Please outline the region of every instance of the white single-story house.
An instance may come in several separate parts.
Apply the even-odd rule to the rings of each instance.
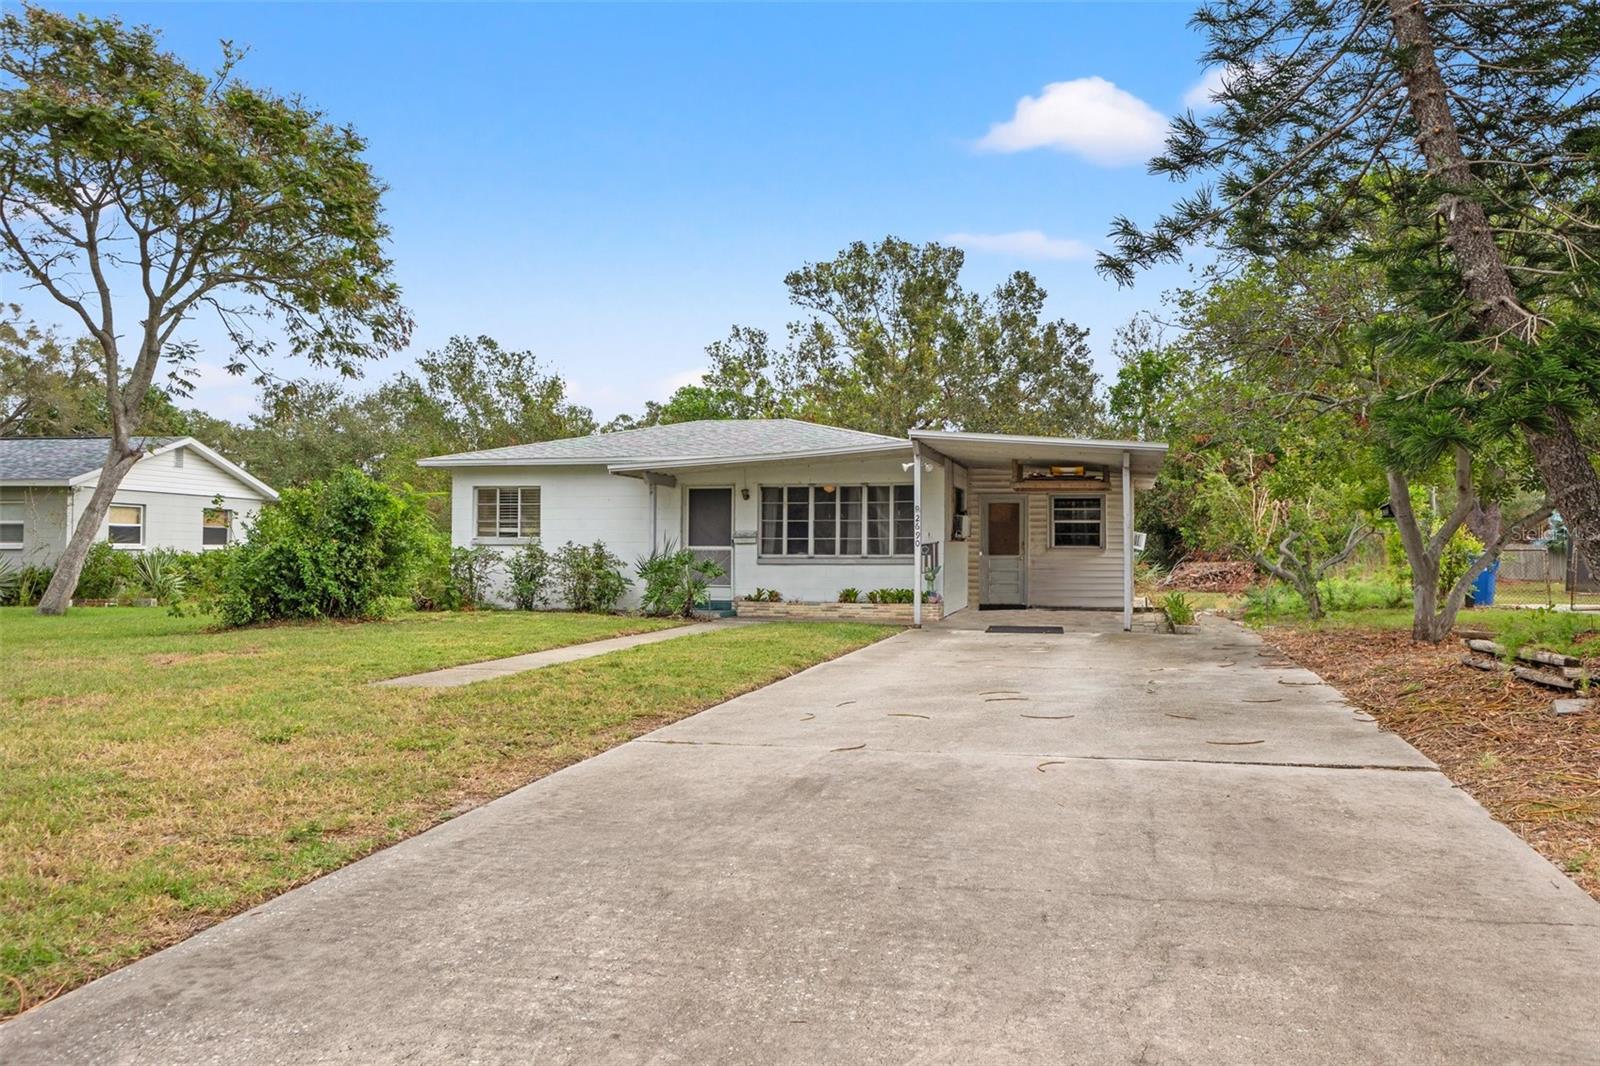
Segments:
[[[547,548],[599,540],[629,563],[670,542],[716,560],[728,573],[709,591],[712,601],[736,602],[760,588],[776,590],[785,601],[834,602],[842,589],[916,589],[915,621],[921,623],[925,597],[946,616],[962,609],[1024,606],[1121,610],[1125,629],[1133,623],[1134,492],[1151,487],[1166,452],[1165,444],[921,430],[900,438],[786,419],[694,421],[428,458],[420,464],[452,471],[452,538],[455,546],[515,546],[536,538]]]
[[[137,442],[147,453],[132,466],[117,491],[98,537],[118,548],[134,551],[155,547],[194,551],[223,547],[242,536],[249,517],[278,495],[272,488],[192,437],[145,437]],[[109,447],[109,438],[0,438],[0,557],[18,566],[54,566],[97,484]]]

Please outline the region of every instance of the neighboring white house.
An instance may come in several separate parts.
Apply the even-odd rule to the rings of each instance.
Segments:
[[[729,575],[709,591],[713,601],[735,601],[759,588],[776,589],[786,600],[834,602],[841,589],[911,588],[923,592],[939,593],[944,615],[969,607],[1035,606],[1121,610],[1132,626],[1133,492],[1151,486],[1167,450],[1160,444],[918,430],[899,438],[785,419],[695,421],[423,459],[421,465],[452,470],[452,532],[455,546],[515,546],[536,538],[548,548],[600,540],[629,563],[670,541],[721,563]]]
[[[158,546],[193,552],[222,546],[242,537],[247,520],[266,503],[278,499],[275,490],[191,437],[147,437],[138,442],[148,453],[132,466],[119,487],[98,537],[117,547],[135,551]],[[0,557],[18,566],[54,566],[96,486],[109,447],[109,438],[33,438],[0,438]]]

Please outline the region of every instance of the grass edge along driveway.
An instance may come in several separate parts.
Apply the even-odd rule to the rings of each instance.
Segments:
[[[895,629],[861,624],[773,623],[667,641],[456,689],[375,688],[366,681],[658,627],[647,619],[546,614],[413,615],[387,623],[300,625],[211,633],[200,619],[174,619],[154,611],[108,609],[43,620],[21,611],[0,614],[0,1019],[36,1004],[478,804],[652,729],[882,638]]]

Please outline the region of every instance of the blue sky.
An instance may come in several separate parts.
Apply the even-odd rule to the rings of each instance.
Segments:
[[[76,7],[161,28],[168,46],[199,66],[211,66],[221,37],[249,47],[243,78],[301,96],[370,139],[370,160],[391,189],[386,202],[399,278],[418,323],[411,351],[368,370],[369,379],[384,378],[454,333],[488,333],[508,346],[532,348],[571,382],[575,397],[605,418],[663,396],[704,366],[703,348],[737,322],[780,332],[791,316],[781,278],[800,263],[829,257],[854,238],[954,239],[968,247],[966,283],[988,289],[1015,268],[1033,271],[1050,293],[1049,311],[1089,327],[1102,371],[1111,371],[1110,332],[1186,274],[1179,268],[1156,272],[1125,292],[1095,276],[1090,255],[1119,211],[1148,220],[1176,191],[1142,167],[1164,117],[1182,108],[1202,78],[1188,4],[850,5],[117,4]],[[254,386],[221,373],[221,352],[206,354],[197,405],[235,419],[255,408]],[[52,304],[18,292],[14,276],[4,286],[42,320],[66,324]],[[210,345],[215,333],[199,324],[190,335]]]

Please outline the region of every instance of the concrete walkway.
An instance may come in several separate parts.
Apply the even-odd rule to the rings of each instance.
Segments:
[[[720,620],[593,641],[510,657],[468,664],[373,682],[377,686],[442,688],[455,687],[600,655],[619,650],[696,634],[712,632],[732,625],[751,624]]]
[[[1600,907],[1404,744],[1241,631],[1218,623],[1197,637],[1081,632],[1049,637],[938,629],[905,633],[617,747],[267,904],[0,1027],[0,1063],[746,1063],[1592,1063],[1600,1059]]]

